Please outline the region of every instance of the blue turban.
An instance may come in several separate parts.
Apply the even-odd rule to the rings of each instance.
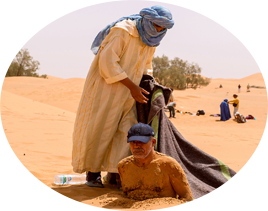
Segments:
[[[151,47],[155,47],[159,45],[161,40],[165,35],[168,29],[172,28],[174,24],[174,20],[173,22],[172,17],[171,11],[166,8],[161,6],[153,6],[149,8],[145,8],[140,11],[140,14],[136,14],[121,18],[114,22],[106,26],[103,30],[99,32],[92,44],[91,49],[96,56],[98,52],[102,42],[108,34],[113,26],[117,23],[126,19],[133,20],[135,24],[141,38],[144,44]],[[153,23],[166,28],[158,33],[153,25]]]

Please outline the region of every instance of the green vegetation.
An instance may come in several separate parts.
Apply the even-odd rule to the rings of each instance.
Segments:
[[[29,49],[21,49],[13,60],[6,74],[6,77],[17,76],[29,76],[38,77],[47,78],[47,75],[43,75],[39,76],[40,75],[36,72],[39,68],[39,64],[40,65],[39,61],[33,60],[33,58],[30,54],[28,50]]]
[[[200,75],[201,71],[201,69],[198,64],[194,63],[188,63],[188,61],[185,61],[176,57],[172,60],[169,60],[167,56],[163,55],[162,57],[154,57],[152,61],[153,69],[153,76],[158,83],[164,86],[176,89],[182,90],[188,88],[192,88],[194,89],[199,88],[202,86],[206,86],[210,83],[210,79],[208,78],[203,77]]]

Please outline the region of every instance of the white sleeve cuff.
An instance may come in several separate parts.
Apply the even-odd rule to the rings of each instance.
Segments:
[[[108,78],[105,79],[105,80],[107,84],[111,84],[122,80],[128,77],[126,73],[124,72],[121,73],[115,76]]]

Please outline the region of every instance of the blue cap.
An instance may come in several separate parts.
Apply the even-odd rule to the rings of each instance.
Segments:
[[[132,126],[128,132],[128,138],[127,143],[131,142],[132,141],[139,141],[144,143],[148,143],[152,136],[154,137],[155,134],[153,128],[147,124],[139,123],[138,123],[133,126]]]

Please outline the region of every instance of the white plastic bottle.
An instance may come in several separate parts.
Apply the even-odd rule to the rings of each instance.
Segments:
[[[57,185],[74,184],[79,184],[86,183],[86,175],[58,175],[54,176],[54,183]]]

